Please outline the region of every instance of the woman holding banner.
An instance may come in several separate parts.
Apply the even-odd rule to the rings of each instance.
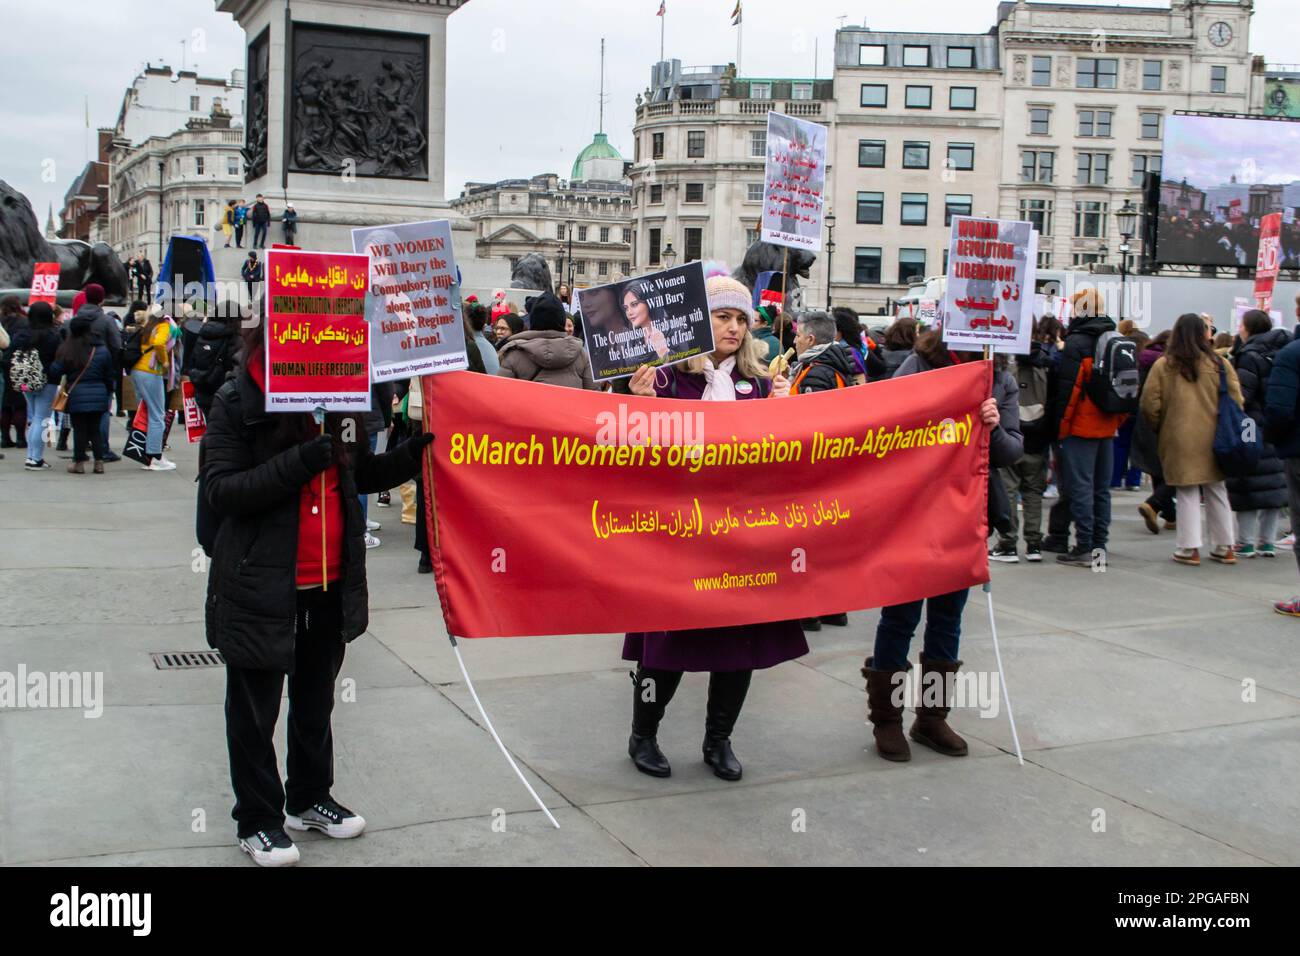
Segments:
[[[921,680],[916,703],[916,718],[909,733],[913,740],[948,756],[964,756],[968,751],[967,742],[946,724],[956,674],[962,663],[957,657],[963,611],[970,591],[964,589],[881,609],[872,656],[866,659],[861,672],[866,681],[869,710],[877,752],[885,759],[899,762],[911,760],[910,747],[902,731],[903,710],[902,695],[895,696],[912,666],[907,660],[911,642],[924,610],[926,622],[921,658]],[[1007,499],[996,469],[1012,465],[1023,455],[1023,440],[1019,426],[1018,383],[1006,370],[1006,356],[999,356],[993,371],[992,396],[983,402],[979,411],[984,425],[990,429],[989,529],[998,521],[996,501],[1004,508],[1014,507]],[[915,353],[900,366],[894,378],[981,359],[980,353],[951,353],[942,340],[942,330],[936,329],[918,337]]]
[[[672,768],[657,744],[657,728],[686,671],[710,673],[703,758],[718,777],[730,781],[740,780],[743,768],[732,750],[730,738],[749,688],[753,670],[766,668],[803,655],[809,650],[797,620],[752,625],[672,632],[628,633],[622,658],[637,662],[629,754],[638,770],[655,777],[669,777]],[[789,395],[789,384],[783,376],[768,377],[766,350],[748,331],[754,316],[749,288],[727,276],[714,276],[706,282],[715,346],[713,354],[694,358],[680,366],[660,367],[643,366],[631,377],[630,392],[638,395],[714,401],[748,400]]]
[[[432,434],[420,434],[382,455],[372,455],[361,416],[326,415],[324,434],[308,412],[271,414],[266,409],[264,322],[244,331],[244,346],[236,377],[217,392],[201,449],[199,537],[211,559],[206,608],[207,640],[225,657],[227,680],[225,719],[239,846],[261,866],[296,864],[300,853],[283,829],[314,829],[336,839],[358,836],[366,821],[333,799],[332,708],[345,645],[365,631],[368,623],[365,524],[358,495],[398,486],[415,475]],[[288,780],[282,786],[273,740],[286,674],[288,678]]]

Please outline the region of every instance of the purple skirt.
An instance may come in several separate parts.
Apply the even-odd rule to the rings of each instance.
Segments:
[[[700,672],[753,670],[766,668],[805,655],[809,649],[799,621],[783,621],[731,627],[694,630],[628,633],[625,638],[622,657],[648,667],[666,670]]]

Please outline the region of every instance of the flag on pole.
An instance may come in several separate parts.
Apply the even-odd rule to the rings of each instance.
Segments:
[[[741,0],[738,0],[732,14],[732,25],[740,25],[742,21],[742,5]]]
[[[666,12],[666,0],[662,0],[658,11],[656,15],[660,17],[664,17]]]

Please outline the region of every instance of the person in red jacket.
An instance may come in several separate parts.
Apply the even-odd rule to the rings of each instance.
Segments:
[[[1057,556],[1058,563],[1092,568],[1098,554],[1105,554],[1111,515],[1110,480],[1113,464],[1113,438],[1126,416],[1101,411],[1087,394],[1098,337],[1117,328],[1113,320],[1105,314],[1105,300],[1099,289],[1085,288],[1072,295],[1072,317],[1061,353],[1059,371],[1051,398],[1051,415],[1060,444],[1061,494],[1068,502],[1076,536],[1074,548]]]

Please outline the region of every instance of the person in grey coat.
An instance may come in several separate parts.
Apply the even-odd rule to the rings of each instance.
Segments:
[[[921,656],[921,696],[909,737],[917,742],[949,756],[962,756],[968,752],[967,742],[947,725],[952,682],[962,662],[957,658],[961,629],[961,617],[969,592],[964,589],[882,609],[872,655],[867,658],[861,672],[866,680],[871,724],[878,754],[891,761],[910,761],[910,747],[902,731],[902,704],[893,693],[910,668],[907,656],[924,608],[927,622]],[[1024,452],[1019,423],[1018,383],[1006,370],[1006,356],[998,356],[994,364],[992,396],[981,405],[980,416],[990,431],[989,523],[994,528],[1007,499],[996,469],[1015,463]],[[943,343],[941,330],[934,330],[918,338],[915,352],[897,369],[896,378],[981,359],[978,353],[950,353]],[[937,685],[941,690],[942,707],[927,703],[926,690]],[[1000,490],[1002,506],[995,505],[995,495]]]

